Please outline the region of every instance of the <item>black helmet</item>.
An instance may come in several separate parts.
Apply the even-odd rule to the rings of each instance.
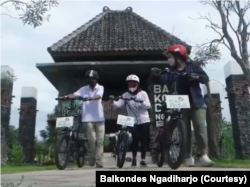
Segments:
[[[85,74],[86,79],[87,78],[90,78],[99,79],[99,75],[98,75],[97,71],[93,70],[88,70]]]

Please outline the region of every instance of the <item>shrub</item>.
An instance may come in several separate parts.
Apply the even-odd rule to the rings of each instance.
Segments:
[[[14,144],[11,152],[11,156],[10,163],[16,165],[20,165],[22,164],[24,159],[23,148],[22,146],[18,144]]]
[[[223,119],[222,128],[223,126],[223,133],[224,141],[226,156],[230,159],[235,158],[235,150],[233,137],[232,130],[232,123],[228,122]]]

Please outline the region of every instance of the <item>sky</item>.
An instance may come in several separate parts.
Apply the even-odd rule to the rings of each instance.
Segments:
[[[10,125],[18,126],[18,122],[19,118],[18,109],[20,105],[21,87],[26,86],[36,87],[38,93],[37,98],[37,108],[38,110],[36,122],[36,135],[38,135],[40,130],[44,129],[46,125],[47,114],[52,112],[56,104],[55,98],[58,94],[57,90],[51,84],[36,67],[36,63],[52,63],[53,60],[47,51],[47,48],[82,25],[87,22],[101,12],[104,6],[108,6],[112,10],[123,10],[130,6],[136,13],[150,21],[156,25],[169,32],[191,45],[207,42],[219,37],[215,32],[205,27],[207,23],[204,19],[197,22],[190,18],[198,17],[198,13],[210,13],[214,22],[220,23],[220,17],[217,11],[208,6],[205,6],[196,1],[141,1],[136,2],[132,1],[77,1],[60,1],[59,6],[52,9],[49,13],[51,17],[49,22],[45,22],[42,26],[35,29],[29,26],[24,26],[20,20],[15,19],[5,16],[1,16],[1,65],[7,65],[14,69],[14,74],[19,78],[14,84],[13,96],[15,95],[12,106]],[[211,79],[214,79],[225,85],[224,66],[228,61],[234,61],[230,55],[229,50],[222,46],[221,48],[222,56],[221,60],[208,65],[205,70]],[[228,101],[223,98],[227,96],[222,84],[220,92],[221,95],[223,111],[223,116],[230,122],[230,116],[228,106]],[[11,15],[16,15],[16,11],[12,9],[10,4],[8,7]],[[232,17],[234,25],[238,25],[235,17]],[[8,11],[4,9],[3,12]]]

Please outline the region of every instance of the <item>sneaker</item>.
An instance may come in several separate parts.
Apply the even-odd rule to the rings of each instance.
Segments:
[[[133,158],[132,161],[131,167],[132,166],[136,167],[137,163],[136,158]]]
[[[197,159],[195,163],[197,166],[201,166],[205,167],[212,166],[213,165],[213,161],[209,159],[209,158],[206,154],[202,156]]]
[[[194,158],[192,157],[187,158],[185,159],[185,163],[187,167],[194,167]]]
[[[142,166],[146,167],[147,165],[147,163],[143,160],[140,162],[140,166]]]

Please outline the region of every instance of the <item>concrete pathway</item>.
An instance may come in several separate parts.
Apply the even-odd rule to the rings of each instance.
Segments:
[[[154,164],[150,163],[151,158],[148,156],[147,160],[149,164],[147,168],[138,167],[134,168],[130,168],[131,162],[126,162],[123,169],[117,169],[114,158],[111,158],[111,154],[105,154],[104,164],[105,162],[104,168],[100,169],[92,168],[88,166],[84,166],[82,169],[69,167],[68,169],[62,171],[56,170],[44,171],[34,172],[22,173],[3,175],[1,176],[2,184],[7,183],[14,182],[12,183],[17,184],[24,175],[24,179],[22,183],[19,187],[29,187],[30,184],[33,187],[95,187],[95,171],[98,170],[140,170],[163,171],[172,170],[166,166],[159,168]],[[183,167],[177,170],[181,170],[211,170],[250,170],[250,169],[222,168],[187,168]]]

